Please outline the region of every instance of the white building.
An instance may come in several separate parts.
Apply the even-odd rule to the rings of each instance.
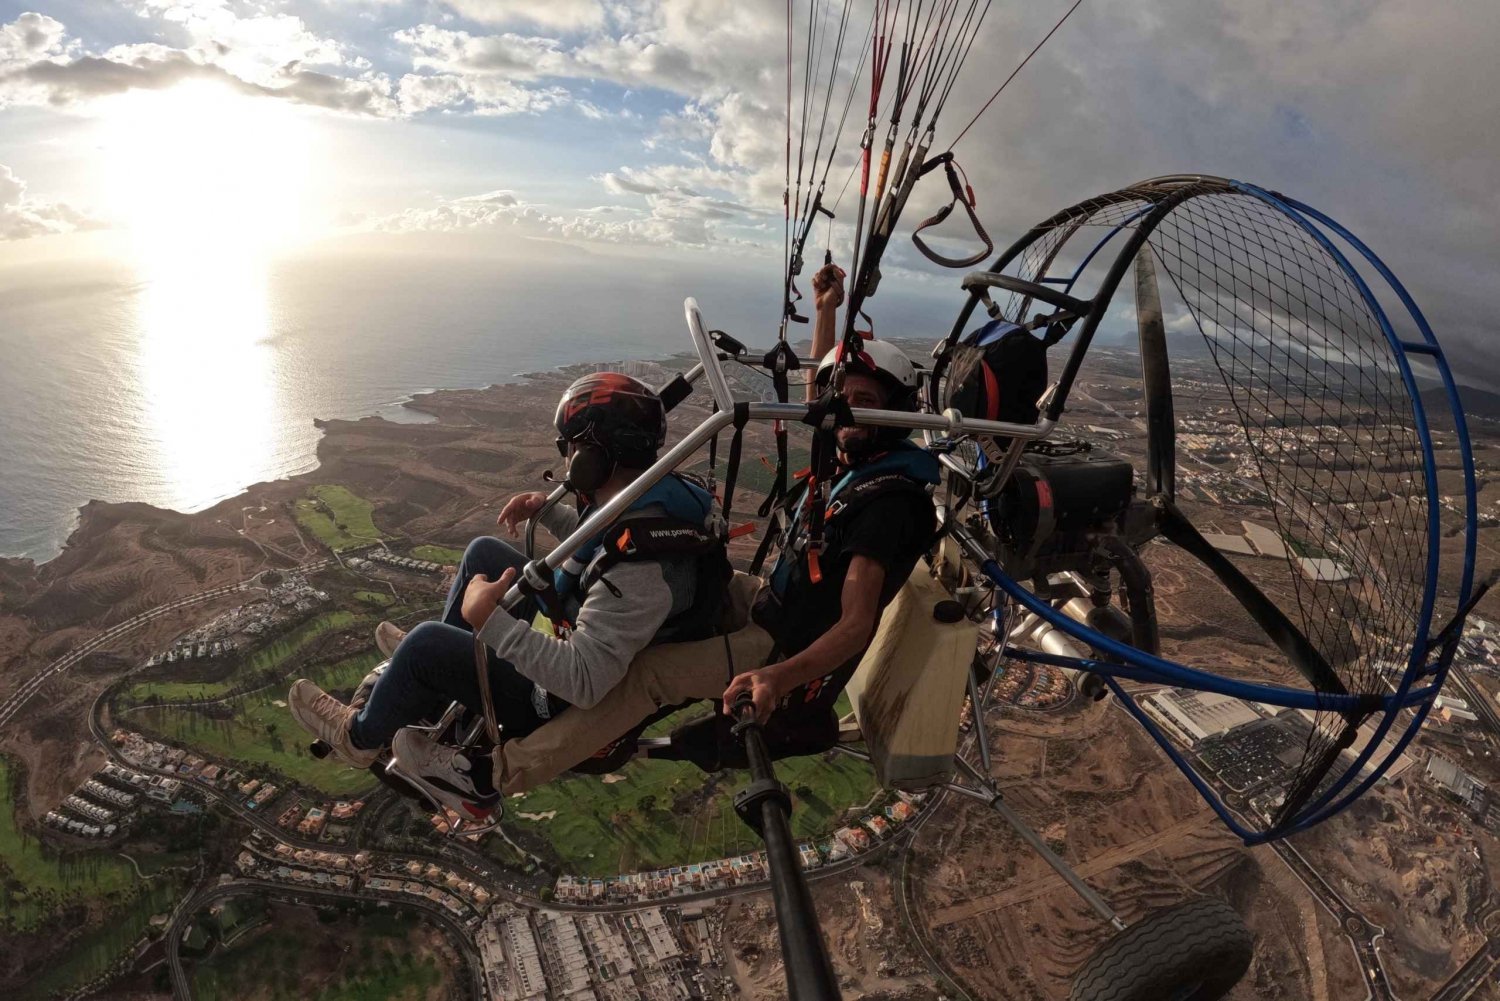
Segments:
[[[1220,694],[1180,689],[1170,689],[1154,693],[1141,700],[1147,711],[1193,743],[1222,734],[1260,718],[1253,708],[1241,700]]]

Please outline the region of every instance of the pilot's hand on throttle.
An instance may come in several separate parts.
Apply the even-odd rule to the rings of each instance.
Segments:
[[[835,309],[844,302],[843,282],[845,277],[845,271],[837,265],[830,263],[819,269],[814,275],[812,280],[815,308],[820,309]]]
[[[491,581],[487,576],[477,575],[468,582],[462,598],[462,616],[476,632],[482,628],[496,609],[516,578],[517,572],[514,567],[503,572],[497,580]]]
[[[497,523],[508,530],[511,537],[519,537],[521,524],[534,516],[546,501],[547,496],[544,492],[534,491],[515,495],[509,499],[498,516]]]
[[[757,669],[735,676],[722,696],[726,709],[732,713],[734,704],[742,693],[749,693],[753,700],[756,720],[761,723],[766,722],[784,693],[780,691],[775,674],[766,669]]]

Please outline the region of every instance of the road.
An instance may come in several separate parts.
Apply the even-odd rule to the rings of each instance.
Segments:
[[[48,680],[77,664],[93,652],[128,633],[154,620],[183,608],[251,588],[258,575],[232,585],[223,585],[160,605],[117,624],[95,635],[56,660],[28,679],[0,705],[0,727],[4,726],[38,693]],[[294,567],[282,572],[312,572],[329,564],[330,560],[320,560]]]
[[[372,899],[389,902],[393,905],[423,911],[448,931],[464,956],[471,978],[471,996],[478,1001],[486,996],[480,957],[467,930],[442,907],[429,901],[407,895],[379,893],[365,889],[358,892],[346,892],[307,887],[294,887],[283,884],[251,879],[235,879],[205,888],[190,896],[177,908],[165,932],[165,946],[175,997],[181,1001],[192,1001],[191,985],[182,962],[180,950],[187,923],[199,912],[216,900],[239,894],[249,894],[301,904],[315,905],[321,902],[367,902]]]
[[[1433,995],[1430,1001],[1467,1001],[1475,995],[1479,988],[1490,980],[1500,967],[1500,937],[1491,934],[1484,945]],[[1482,925],[1492,925],[1492,919],[1500,917],[1500,910],[1492,909],[1482,920]]]
[[[1383,967],[1377,942],[1386,934],[1384,928],[1371,922],[1345,901],[1339,893],[1311,866],[1294,846],[1284,840],[1272,842],[1271,846],[1309,891],[1339,922],[1341,928],[1354,947],[1366,982],[1369,997],[1377,1001],[1398,1001]]]
[[[1500,966],[1500,942],[1489,941],[1458,971],[1432,996],[1431,1001],[1465,1001],[1474,996],[1477,991]]]
[[[946,790],[935,793],[926,810],[919,816],[914,818],[908,826],[909,835],[903,844],[903,856],[896,897],[901,909],[901,916],[911,940],[916,944],[928,966],[930,972],[942,982],[946,982],[966,1001],[972,1001],[960,981],[943,966],[927,940],[927,930],[915,920],[916,911],[912,895],[912,883],[910,873],[911,861],[921,828],[948,796]]]

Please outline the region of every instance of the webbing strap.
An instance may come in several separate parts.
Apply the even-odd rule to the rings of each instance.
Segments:
[[[722,508],[723,518],[726,526],[730,520],[741,459],[743,439],[743,431],[749,419],[749,402],[736,402],[732,412],[732,424],[734,431],[731,439],[726,467]]]
[[[784,423],[776,420],[774,427],[777,460],[775,472],[771,487],[757,512],[760,517],[767,517],[787,491],[788,438]],[[797,356],[784,339],[779,341],[763,358],[763,364],[770,373],[778,403],[789,402],[789,373],[797,363]]]
[[[832,383],[829,387],[809,408],[803,422],[812,425],[811,471],[801,512],[804,522],[805,556],[809,564],[810,575],[815,581],[821,578],[818,559],[822,547],[825,516],[823,497],[837,464],[837,428],[854,423],[847,401],[837,394]]]
[[[487,734],[493,745],[498,747],[500,743],[500,730],[496,715],[488,670],[488,650],[484,642],[476,633],[474,641],[475,661],[484,719]],[[498,608],[495,614],[499,614]]]
[[[765,533],[758,546],[747,571],[752,575],[759,575],[769,554],[771,547],[776,539],[780,537],[784,529],[779,511],[766,526]]]
[[[708,458],[710,482],[717,476],[717,462],[718,434],[716,433],[709,440]],[[717,401],[714,401],[711,406],[711,413],[716,415],[719,410]]]
[[[994,250],[993,242],[975,212],[976,201],[972,187],[965,181],[961,186],[952,154],[950,150],[920,166],[919,177],[941,165],[944,169],[952,197],[948,203],[915,227],[911,238],[917,249],[930,260],[940,265],[953,268],[969,267],[984,261]],[[921,232],[944,222],[956,206],[961,206],[968,217],[971,225],[983,244],[982,248],[967,257],[949,258],[939,254],[921,239]]]

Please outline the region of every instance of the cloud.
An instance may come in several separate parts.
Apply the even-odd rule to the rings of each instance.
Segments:
[[[444,0],[444,4],[463,17],[482,24],[495,26],[513,24],[519,22],[565,31],[584,31],[600,27],[604,20],[604,9],[599,0]]]
[[[16,65],[23,65],[41,59],[63,55],[68,47],[65,41],[66,29],[62,23],[48,16],[32,12],[20,14],[16,21],[0,26],[0,70]]]
[[[277,97],[329,110],[378,116],[392,116],[398,112],[389,81],[377,73],[355,78],[335,76],[290,65],[270,76],[267,83],[252,83],[215,64],[200,62],[187,52],[152,44],[114,48],[102,55],[86,55],[64,60],[40,60],[0,74],[0,109],[10,104],[42,104],[61,108],[132,90],[161,90],[189,80],[214,81],[247,95]]]
[[[535,210],[523,204],[511,190],[497,190],[486,193],[449,200],[431,208],[408,210],[369,221],[364,226],[377,231],[392,233],[430,232],[451,232],[517,222],[535,216]]]
[[[85,53],[79,41],[66,39],[65,26],[51,18],[29,13],[0,28],[0,109],[13,104],[67,107],[131,90],[161,90],[189,80],[214,81],[247,95],[274,97],[340,112],[385,117],[400,114],[390,80],[382,74],[363,69],[354,75],[337,75],[306,68],[310,65],[343,63],[338,47],[305,32],[299,19],[282,16],[236,19],[213,0],[188,4],[149,0],[138,9],[164,17],[191,37],[187,48],[155,43],[119,45],[98,53]]]
[[[637,180],[630,176],[628,169],[617,172],[606,173],[601,179],[606,189],[612,194],[633,194],[652,195],[661,193],[663,189],[658,185],[650,182]]]
[[[485,77],[499,75],[509,79],[535,79],[547,76],[576,76],[577,68],[556,39],[511,34],[476,36],[465,31],[442,28],[428,24],[395,32],[394,39],[411,50],[413,67],[448,74]]]
[[[95,228],[100,224],[84,213],[68,205],[29,197],[26,193],[27,184],[14,174],[8,166],[0,163],[0,241],[16,240],[45,235],[65,233],[80,229]]]
[[[746,241],[723,233],[718,226],[727,220],[750,218],[751,210],[734,202],[667,189],[655,189],[647,198],[647,209],[606,204],[582,209],[556,209],[523,201],[513,191],[503,190],[442,201],[436,206],[411,209],[364,222],[363,228],[389,233],[454,232],[513,226],[523,235],[633,245],[714,247],[743,245]],[[640,187],[651,187],[647,182],[637,182]]]
[[[408,74],[400,82],[398,92],[401,109],[405,114],[412,115],[430,111],[456,112],[484,116],[499,116],[523,113],[540,113],[556,108],[577,103],[568,91],[559,87],[527,87],[501,77],[467,77],[455,74],[428,75]],[[587,112],[592,106],[579,108]]]
[[[338,41],[312,33],[300,17],[291,14],[259,12],[239,14],[227,0],[135,0],[134,7],[141,16],[158,17],[186,42],[186,48],[241,78],[269,84],[280,70],[290,64],[337,67],[351,61]]]
[[[1340,217],[1388,257],[1452,343],[1482,344],[1486,289],[1500,265],[1500,198],[1492,185],[1500,134],[1475,125],[1500,118],[1492,55],[1500,46],[1500,7],[1493,4],[1412,5],[1406,0],[1341,0],[1295,5],[1258,0],[1129,0],[1082,7],[956,148],[980,199],[979,215],[1001,244],[1060,207],[1144,177],[1186,169],[1237,176],[1288,192]],[[616,213],[513,204],[488,215],[461,199],[439,205],[443,225],[507,223],[600,240],[760,241],[765,254],[779,244],[785,137],[785,5],[763,0],[435,0],[360,5],[357,31],[330,31],[345,6],[326,0],[308,7],[255,0],[124,0],[147,21],[139,36],[155,42],[111,49],[80,43],[53,17],[27,13],[0,27],[0,102],[68,106],[121,90],[209,77],[244,91],[365,116],[493,116],[568,112],[610,120],[597,148],[628,150],[610,164],[556,179],[575,203],[598,196],[618,203]],[[938,128],[941,149],[1052,24],[1058,12],[1042,5],[994,4]],[[909,225],[948,199],[936,174],[919,184],[891,250],[893,268],[907,258]],[[863,82],[829,179],[831,202],[856,162]],[[838,207],[831,242],[848,252],[854,188]],[[852,69],[870,7],[862,2],[845,58]],[[797,37],[805,37],[806,5],[795,7]],[[1469,352],[1500,382],[1486,352]]]

